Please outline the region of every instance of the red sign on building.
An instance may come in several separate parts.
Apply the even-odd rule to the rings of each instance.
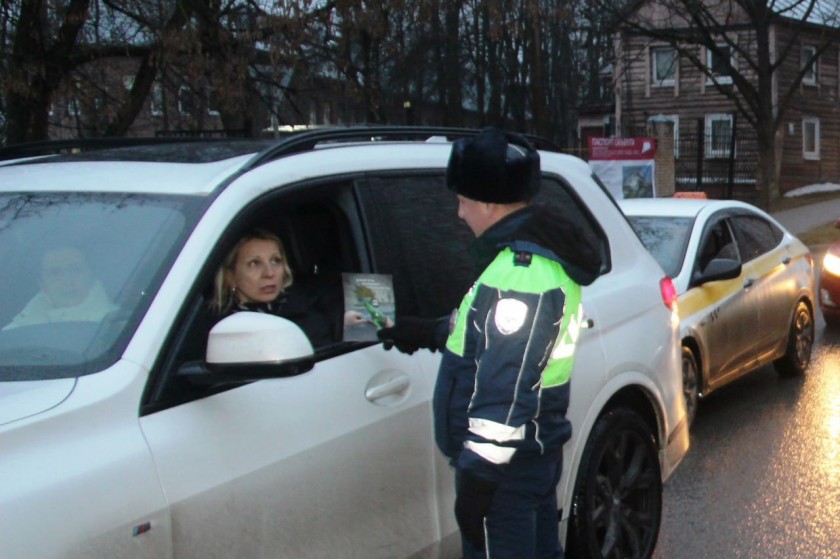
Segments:
[[[656,144],[654,138],[640,137],[589,137],[589,160],[638,160],[653,159],[656,152]]]

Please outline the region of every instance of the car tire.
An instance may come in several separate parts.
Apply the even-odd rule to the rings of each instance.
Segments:
[[[786,376],[800,376],[804,374],[809,364],[814,341],[814,325],[813,314],[806,302],[800,301],[797,305],[789,331],[785,354],[774,362],[774,366],[779,374]]]
[[[662,480],[657,448],[650,426],[632,409],[618,408],[603,415],[597,420],[588,440],[578,469],[567,541],[567,557],[598,559],[610,557],[635,558],[650,557],[657,542],[662,510]]]
[[[687,419],[689,427],[693,424],[699,403],[700,382],[701,378],[698,364],[694,354],[690,348],[682,346],[682,369],[683,391],[686,405]]]

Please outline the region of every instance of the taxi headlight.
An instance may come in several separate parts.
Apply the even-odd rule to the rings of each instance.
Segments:
[[[840,258],[836,255],[827,252],[823,259],[823,270],[832,275],[836,276],[840,276]]]

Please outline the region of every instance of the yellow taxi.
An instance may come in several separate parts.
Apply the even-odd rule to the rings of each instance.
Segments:
[[[690,420],[694,418],[700,398],[743,375],[771,363],[781,375],[803,375],[809,365],[814,338],[815,278],[813,258],[808,248],[768,214],[750,204],[729,200],[661,198],[620,200],[620,206],[643,243],[671,278],[678,294],[684,392]]]

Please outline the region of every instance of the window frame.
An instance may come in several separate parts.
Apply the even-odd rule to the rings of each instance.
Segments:
[[[709,85],[716,83],[721,84],[731,84],[733,80],[731,74],[717,74],[713,72],[714,66],[714,61],[715,54],[713,50],[707,47],[706,50],[706,67],[711,75],[707,75],[706,84]],[[735,68],[735,62],[733,49],[731,45],[725,42],[723,43],[716,43],[716,47],[726,49],[728,53],[729,66],[733,72]]]
[[[651,77],[651,85],[655,87],[672,87],[676,85],[678,66],[678,53],[673,47],[661,46],[659,47],[653,47],[650,49]],[[659,68],[657,61],[660,55],[666,55],[669,54],[673,57],[670,68],[670,76],[660,77],[658,72]]]
[[[803,45],[801,53],[801,61],[800,70],[807,66],[807,60],[812,56],[816,56],[808,68],[807,72],[803,75],[802,84],[806,86],[817,86],[819,79],[819,57],[816,57],[817,48],[812,45]]]
[[[183,85],[178,88],[178,113],[184,115],[196,115],[196,102],[195,95],[192,89],[188,85]],[[184,93],[185,92],[191,97],[185,97]],[[192,107],[188,107],[187,103],[191,103]]]
[[[726,113],[712,113],[705,115],[704,153],[704,159],[722,159],[730,157],[730,150],[731,148],[729,142],[724,148],[716,148],[714,140],[714,122],[727,121],[729,125],[729,131],[730,137],[732,133],[733,115]]]
[[[820,155],[821,141],[820,119],[817,117],[803,117],[801,122],[802,136],[802,149],[803,159],[808,160],[818,160],[822,157]],[[813,150],[808,149],[808,145],[809,134],[806,133],[810,125],[813,125]]]

